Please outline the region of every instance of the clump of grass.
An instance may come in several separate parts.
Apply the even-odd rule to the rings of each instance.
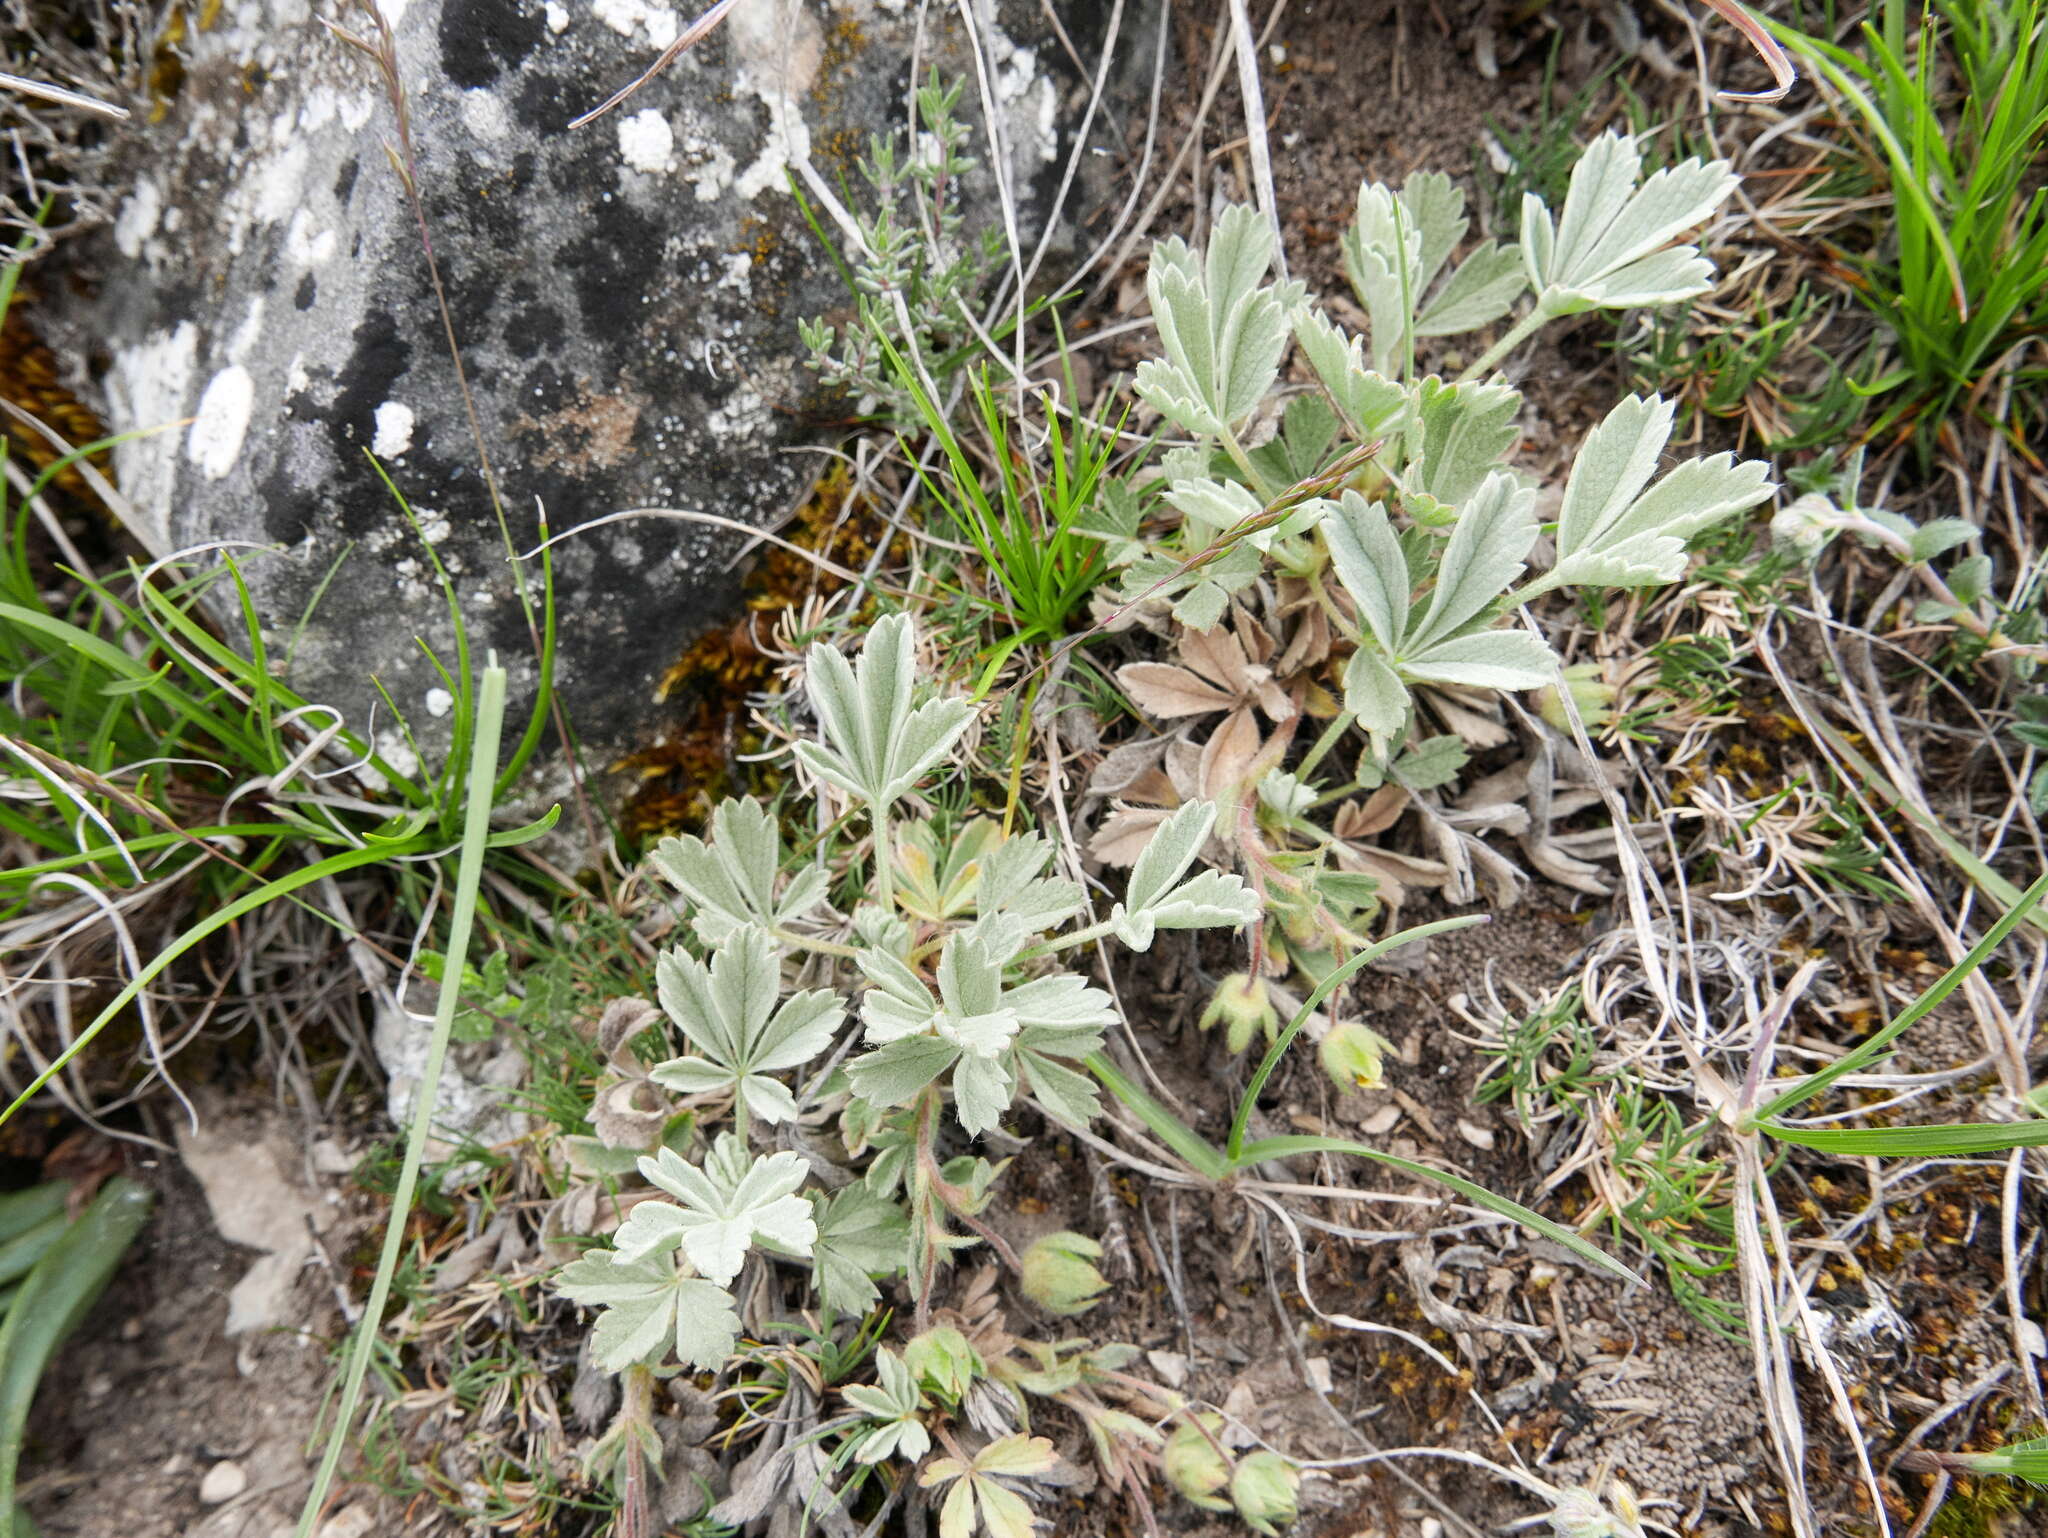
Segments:
[[[1891,191],[1879,244],[1862,259],[1855,293],[1890,332],[1896,362],[1864,389],[1887,399],[1872,431],[1909,419],[1924,444],[1938,438],[1958,409],[2020,434],[2041,420],[2030,389],[2048,375],[2031,343],[2048,325],[2048,188],[2042,181],[2043,135],[2048,129],[2048,9],[2038,0],[1941,0],[1916,11],[1901,0],[1879,0],[1853,47],[1767,22],[1842,101],[1849,131],[1867,136],[1864,152]],[[2007,393],[1986,388],[2010,369],[2016,387]]]

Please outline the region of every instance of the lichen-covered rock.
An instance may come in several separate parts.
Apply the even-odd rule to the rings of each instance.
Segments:
[[[642,70],[694,13],[652,0],[388,0],[427,220],[516,547],[533,546],[540,507],[554,531],[621,509],[667,505],[763,525],[800,498],[821,460],[802,451],[817,404],[797,321],[845,305],[844,291],[787,190],[805,160],[830,187],[861,195],[854,158],[873,134],[901,130],[912,58],[968,80],[962,115],[983,133],[971,38],[957,8],[883,0],[738,0],[724,25],[608,118],[572,132],[568,123]],[[114,430],[160,429],[117,450],[118,482],[162,548],[236,545],[275,647],[300,690],[368,724],[376,675],[401,710],[428,731],[450,702],[414,637],[452,658],[453,633],[434,568],[446,569],[476,648],[495,647],[530,691],[534,653],[435,305],[420,233],[386,148],[402,153],[393,103],[369,62],[322,31],[309,0],[229,0],[188,43],[178,89],[136,141],[133,187],[56,319],[94,366],[92,385]],[[601,742],[622,742],[648,722],[659,674],[728,594],[733,535],[674,520],[618,522],[555,548],[563,636],[559,679],[579,730]],[[1007,157],[1028,226],[1046,219],[1088,95],[1038,4],[970,0]],[[1093,67],[1108,14],[1086,0],[1061,0],[1067,37]],[[1113,96],[1096,115],[1087,147],[1121,151],[1133,125]],[[1119,52],[1149,57],[1127,16]],[[374,454],[411,507],[410,522],[369,457]],[[340,24],[375,35],[366,13],[346,10]],[[395,744],[389,711],[378,710],[378,737]]]

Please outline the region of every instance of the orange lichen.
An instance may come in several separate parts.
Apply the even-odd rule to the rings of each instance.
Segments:
[[[55,357],[31,325],[23,303],[33,298],[25,285],[19,289],[0,330],[0,398],[34,417],[74,448],[106,436],[98,417],[60,383]],[[4,431],[9,454],[26,460],[39,474],[64,455],[40,433],[6,412]],[[92,495],[84,477],[74,465],[56,475],[52,483],[60,492],[86,500]],[[88,459],[95,467],[105,470],[109,459],[104,450]]]
[[[675,723],[660,741],[625,757],[614,768],[639,780],[621,815],[625,832],[634,841],[700,826],[713,805],[726,795],[755,787],[736,772],[739,756],[762,746],[746,705],[748,695],[769,686],[774,664],[758,645],[782,613],[816,594],[842,585],[800,554],[770,545],[756,558],[741,586],[746,612],[733,623],[701,633],[663,677],[658,696],[677,710]],[[854,570],[864,566],[884,528],[866,503],[851,498],[846,475],[837,469],[826,476],[781,534],[791,543]]]

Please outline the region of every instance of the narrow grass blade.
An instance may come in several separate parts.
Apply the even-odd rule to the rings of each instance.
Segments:
[[[1926,834],[1961,873],[2002,908],[2009,910],[2022,901],[2022,892],[1956,838],[1936,820],[1913,803],[1830,724],[1811,712],[1803,715],[1806,722],[1836,756],[1885,799],[1888,805]],[[2030,903],[2025,921],[2036,929],[2048,934],[2048,915],[2032,911]]]
[[[9,1306],[5,1323],[0,1326],[0,1538],[15,1538],[27,1529],[17,1521],[15,1494],[17,1469],[29,1413],[39,1382],[51,1357],[111,1279],[121,1257],[149,1215],[154,1193],[123,1176],[109,1180],[79,1219],[71,1223],[32,1270]]]
[[[1189,1128],[1169,1110],[1121,1072],[1100,1052],[1085,1058],[1085,1064],[1098,1079],[1157,1136],[1199,1174],[1212,1181],[1221,1181],[1229,1171],[1229,1162],[1223,1154]]]
[[[1331,972],[1310,995],[1265,1054],[1241,1098],[1233,1120],[1225,1155],[1235,1165],[1241,1165],[1245,1129],[1257,1098],[1311,1014],[1356,973],[1393,950],[1437,934],[1465,928],[1487,921],[1487,915],[1474,914],[1454,917],[1399,931],[1364,949]]]
[[[1871,1038],[1829,1067],[1814,1074],[1772,1099],[1746,1120],[1744,1131],[1760,1127],[1826,1090],[1837,1080],[1868,1065],[1897,1037],[1919,1021],[1975,972],[2048,893],[2048,873],[2043,874],[2013,903],[1976,946]],[[1773,1135],[1786,1136],[1782,1129],[1772,1128]]]
[[[379,1267],[350,1348],[342,1386],[321,1464],[299,1519],[297,1538],[311,1538],[334,1480],[355,1417],[370,1356],[388,1301],[438,1097],[439,1081],[458,1006],[460,987],[448,985],[439,990],[434,1027],[415,1097],[415,1111],[387,1224]],[[468,768],[468,798],[445,957],[451,974],[457,978],[468,952],[488,841],[499,747],[505,711],[507,676],[493,656],[483,670]]]
[[[1760,1123],[1760,1131],[1776,1140],[1843,1156],[1905,1157],[1918,1158],[1963,1157],[2048,1145],[2048,1118],[2016,1123],[1973,1123],[1910,1127],[1845,1128],[1804,1128],[1772,1122]]]
[[[1289,1135],[1262,1139],[1242,1147],[1233,1167],[1243,1168],[1268,1160],[1314,1153],[1340,1153],[1368,1159],[1449,1188],[1475,1204],[1510,1219],[1570,1249],[1575,1254],[1615,1276],[1637,1285],[1647,1285],[1643,1278],[1572,1229],[1551,1220],[1468,1179],[1349,1140],[1305,1135]]]

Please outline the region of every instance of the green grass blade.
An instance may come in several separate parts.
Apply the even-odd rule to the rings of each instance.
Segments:
[[[1576,1232],[1463,1177],[1350,1140],[1306,1135],[1289,1135],[1262,1139],[1244,1146],[1235,1162],[1238,1169],[1269,1160],[1314,1153],[1338,1153],[1361,1157],[1447,1187],[1478,1206],[1508,1218],[1570,1249],[1575,1254],[1618,1278],[1639,1285],[1647,1285],[1642,1277]]]
[[[16,1476],[30,1407],[49,1359],[109,1282],[122,1256],[146,1220],[154,1200],[153,1192],[119,1175],[106,1183],[90,1206],[49,1249],[24,1281],[0,1328],[0,1538],[16,1538]]]
[[[1223,1153],[1204,1140],[1164,1106],[1121,1072],[1100,1052],[1085,1058],[1085,1064],[1098,1079],[1157,1136],[1199,1174],[1212,1181],[1221,1181],[1229,1171],[1229,1162]]]
[[[1844,1128],[1804,1128],[1772,1122],[1761,1122],[1759,1130],[1776,1140],[1847,1157],[1964,1157],[2048,1145],[2048,1118],[2024,1122],[1955,1124],[1914,1127]]]
[[[424,852],[432,846],[424,839],[416,838],[400,843],[373,843],[370,847],[346,851],[268,883],[218,909],[190,927],[151,959],[60,1055],[0,1113],[0,1125],[4,1125],[97,1037],[150,983],[180,957],[210,935],[255,909],[325,878],[367,865],[385,862],[397,856]]]
[[[1868,1065],[1895,1039],[1930,1012],[1985,962],[2048,893],[2048,872],[2033,883],[1965,956],[1947,971],[1887,1025],[1841,1059],[1773,1098],[1745,1122],[1752,1129],[1779,1117],[1821,1093],[1839,1079]]]
[[[451,983],[439,990],[434,1027],[415,1097],[415,1111],[387,1224],[378,1270],[351,1344],[341,1391],[322,1460],[298,1522],[297,1538],[311,1538],[336,1475],[361,1396],[365,1374],[389,1298],[437,1102],[439,1082],[461,991]],[[457,978],[469,951],[490,828],[498,755],[505,710],[507,678],[493,656],[483,670],[468,764],[468,798],[446,950],[451,975]]]

